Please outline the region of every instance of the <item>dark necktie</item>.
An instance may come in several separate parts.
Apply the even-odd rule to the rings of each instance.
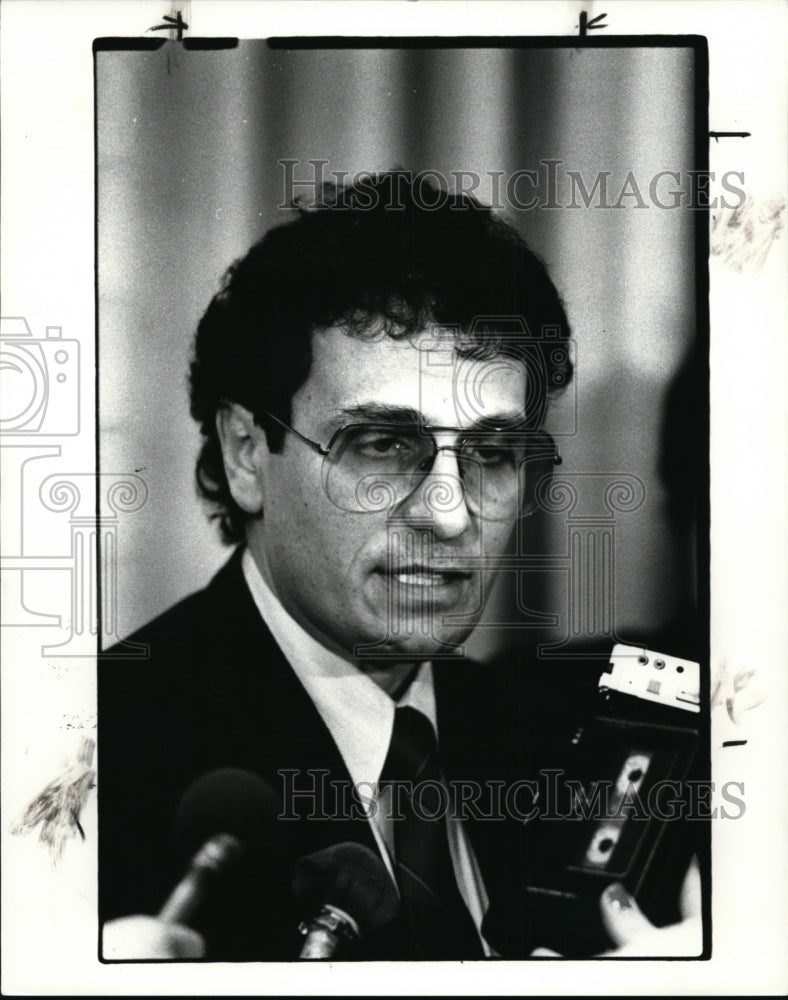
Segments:
[[[381,776],[381,783],[402,782],[400,791],[393,787],[395,865],[412,957],[427,959],[463,959],[484,957],[481,943],[472,919],[459,892],[449,850],[446,819],[447,792],[438,787],[441,775],[436,736],[432,724],[422,713],[410,706],[396,709],[391,743]]]

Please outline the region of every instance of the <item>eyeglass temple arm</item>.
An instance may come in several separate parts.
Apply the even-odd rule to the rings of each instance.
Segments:
[[[563,461],[553,437],[546,431],[540,430],[538,433],[537,443],[530,457],[540,458],[549,458],[554,466],[561,465]]]
[[[280,419],[269,411],[263,409],[262,413],[287,431],[291,432],[321,455],[325,456],[329,454],[329,449],[317,442],[309,438],[297,430]]]
[[[284,429],[291,432],[321,455],[325,456],[329,454],[329,449],[317,442],[309,438],[290,425],[286,423],[269,411],[263,410],[264,414]],[[547,432],[541,431],[541,442],[545,444],[552,453],[551,457],[554,465],[558,465],[562,464],[562,459],[553,439]],[[437,447],[433,457],[433,461],[439,451],[447,450],[452,451],[456,449],[451,446],[446,447]]]

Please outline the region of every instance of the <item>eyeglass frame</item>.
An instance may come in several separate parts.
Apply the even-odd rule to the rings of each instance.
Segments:
[[[458,470],[460,474],[460,480],[464,483],[462,466],[459,460],[461,450],[466,438],[488,431],[501,431],[532,440],[536,438],[552,450],[552,465],[562,465],[562,459],[552,436],[542,429],[535,431],[517,431],[509,428],[492,426],[481,428],[463,430],[462,428],[419,423],[412,425],[420,432],[429,432],[434,448],[431,464],[422,477],[398,503],[403,503],[412,496],[424,480],[430,474],[436,458],[441,451],[450,451],[458,460]],[[411,425],[372,421],[367,423],[357,422],[342,425],[334,432],[325,446],[315,441],[267,410],[259,411],[285,430],[291,432],[325,459],[330,455],[332,447],[342,434],[352,428],[377,427],[407,427]],[[439,446],[434,436],[435,432],[454,432],[461,437],[455,445]],[[366,511],[362,510],[352,512],[361,513],[379,513],[379,511]],[[517,516],[528,516],[532,511]]]

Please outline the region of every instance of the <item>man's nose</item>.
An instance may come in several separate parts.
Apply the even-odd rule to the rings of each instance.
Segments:
[[[422,523],[428,521],[436,537],[446,539],[460,536],[471,526],[472,518],[467,502],[456,453],[451,448],[438,448],[431,468],[417,488],[403,503],[401,511],[405,516],[417,519]]]

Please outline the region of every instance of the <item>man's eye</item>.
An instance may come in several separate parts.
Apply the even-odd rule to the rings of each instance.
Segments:
[[[390,458],[400,458],[414,454],[413,442],[407,435],[399,435],[388,432],[366,432],[355,439],[353,447],[355,452],[362,456],[379,459]]]
[[[463,455],[469,460],[488,467],[506,466],[512,467],[515,461],[513,449],[506,444],[487,441],[467,441],[463,447]]]

